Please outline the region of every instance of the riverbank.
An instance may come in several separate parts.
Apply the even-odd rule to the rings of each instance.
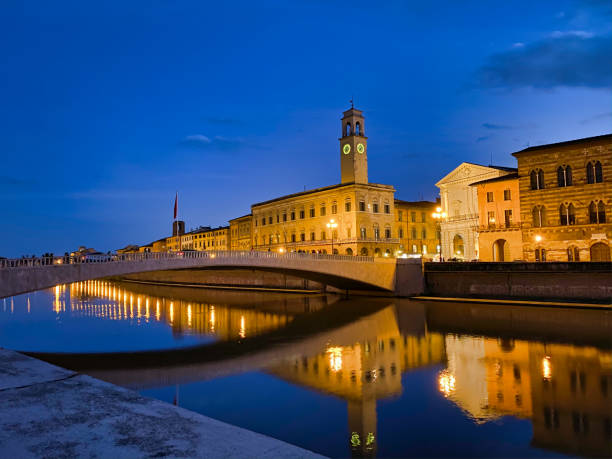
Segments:
[[[61,368],[10,350],[0,349],[0,434],[0,458],[84,457],[138,458],[142,457],[203,458],[323,458],[318,454],[260,434],[218,421],[173,405],[141,396],[136,392],[113,385],[82,374]]]

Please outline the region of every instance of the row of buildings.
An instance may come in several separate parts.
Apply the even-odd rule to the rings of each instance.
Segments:
[[[464,162],[438,182],[440,197],[437,202],[396,200],[394,186],[368,182],[368,150],[363,113],[352,106],[341,118],[340,157],[341,180],[338,184],[301,192],[254,204],[249,214],[230,220],[228,226],[216,228],[204,227],[185,233],[183,221],[174,221],[172,235],[136,249],[155,252],[189,250],[241,250],[286,251],[391,257],[422,257],[426,259],[444,259],[494,261],[601,261],[610,260],[612,188],[612,134],[531,148],[514,153],[518,163],[518,168],[487,166]]]

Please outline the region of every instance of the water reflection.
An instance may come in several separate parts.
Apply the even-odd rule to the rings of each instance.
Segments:
[[[134,353],[130,366],[95,365],[91,359],[88,374],[136,389],[169,388],[171,399],[189,408],[275,436],[328,455],[378,456],[418,456],[418,438],[407,444],[405,440],[420,422],[442,442],[451,444],[444,454],[550,455],[554,452],[575,455],[612,456],[611,414],[612,410],[612,322],[609,312],[521,307],[430,303],[401,300],[352,299],[343,301],[285,296],[249,308],[249,295],[232,296],[233,307],[223,306],[224,301],[198,301],[194,293],[158,290],[142,287],[83,283],[56,289],[52,309],[57,313],[69,310],[106,319],[166,322],[176,333],[212,334],[242,343],[242,348],[230,348],[223,344],[210,344],[204,354],[192,354],[189,360],[172,360],[186,351],[177,351],[164,366],[147,366],[145,358]],[[232,396],[217,414],[203,409],[200,400],[219,396],[207,392],[205,382],[247,374],[267,376],[345,402],[345,425],[334,434],[334,442],[344,445],[344,454],[323,448],[315,436],[283,433],[282,427],[262,420],[261,406],[240,406],[240,417],[229,417],[237,409]],[[509,452],[507,443],[493,443],[491,429],[511,429],[508,419],[528,421],[533,429],[521,437],[515,431],[513,443],[520,437],[525,445]],[[414,400],[405,396],[418,388],[416,374],[431,386],[419,394],[436,413],[413,412]],[[466,446],[447,432],[469,425],[478,430],[469,447],[482,449],[462,450]],[[292,421],[292,432],[315,428],[285,407],[283,415]],[[257,401],[264,392],[256,383],[232,388]],[[381,406],[398,406],[402,417],[381,415]],[[197,385],[195,397],[180,393],[188,383]],[[95,296],[114,301],[90,304],[88,298]],[[270,409],[275,401],[269,398],[261,403]]]

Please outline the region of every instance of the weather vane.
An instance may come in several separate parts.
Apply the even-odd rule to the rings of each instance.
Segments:
[[[351,108],[354,108],[354,97],[353,94],[350,100],[351,106]]]

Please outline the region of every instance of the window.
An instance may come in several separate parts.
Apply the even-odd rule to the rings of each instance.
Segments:
[[[315,232],[311,232],[310,235],[310,239],[311,241],[315,241]]]
[[[374,227],[374,236],[375,240],[379,240],[380,238],[380,234],[379,229],[378,227]]]
[[[603,181],[602,166],[600,161],[592,161],[587,164],[587,183],[591,184],[596,183],[600,183]]]
[[[347,136],[351,135],[351,124],[349,123],[347,123],[345,127],[345,136]]]
[[[580,261],[579,251],[578,247],[572,246],[571,246],[567,248],[567,253],[568,261],[571,262],[575,262]]]
[[[572,172],[570,166],[559,166],[557,170],[557,174],[558,186],[561,187],[572,186]]]
[[[403,216],[403,212],[402,211],[398,211],[398,221],[402,221]]]
[[[266,225],[266,220],[264,216],[261,220],[261,222],[262,226]]]
[[[540,169],[535,169],[537,170],[532,170],[530,173],[530,182],[531,188],[532,190],[536,190],[543,189],[544,187],[544,175],[542,170]]]
[[[326,233],[327,232],[323,231],[321,233],[321,240],[326,240]]]
[[[422,239],[427,239],[427,232],[426,228],[422,228],[422,233],[421,231]]]
[[[411,222],[416,222],[416,212],[411,212]]]
[[[546,253],[545,249],[541,248],[537,248],[535,251],[535,261],[538,262],[545,262],[546,260]]]
[[[355,134],[358,136],[362,135],[361,134],[361,129],[360,122],[356,122],[355,127]]]
[[[427,254],[427,247],[424,243],[422,246],[422,252],[423,254]]]
[[[320,211],[320,216],[325,216],[326,214],[326,208],[323,204],[323,206],[321,206]]]
[[[561,203],[559,210],[560,214],[560,225],[575,225],[575,210],[573,204],[566,205]]]
[[[315,216],[315,211],[314,207],[311,207],[309,210],[309,214],[310,218],[314,218]]]
[[[282,216],[283,222],[285,222],[287,221],[287,214],[285,213],[283,213],[283,218]]]
[[[331,211],[333,215],[337,214],[337,203],[334,202],[331,207]]]
[[[366,232],[366,228],[364,227],[363,226],[360,230],[361,239],[366,239],[367,234]]]
[[[532,209],[533,225],[535,227],[540,227],[544,226],[545,222],[545,215],[544,208],[541,206],[537,206]]]
[[[268,218],[268,223],[271,224],[273,223],[273,218],[274,217],[270,216]]]
[[[416,227],[412,227],[411,232],[412,239],[416,239],[417,237],[417,231]]]
[[[486,194],[487,202],[493,202],[493,192],[487,192]]]
[[[303,209],[299,211],[299,217],[300,219],[304,219],[305,217],[305,212]]]
[[[359,201],[359,211],[365,211],[365,201]]]
[[[294,221],[296,216],[295,213],[295,211],[291,211],[290,216],[292,221]]]
[[[495,223],[495,213],[494,211],[491,211],[487,212],[487,221],[489,226],[494,225]]]
[[[378,213],[379,211],[379,207],[378,203],[374,203],[373,206],[373,211],[374,213]]]
[[[399,231],[399,238],[403,238],[404,237],[403,228],[400,228]]]
[[[351,201],[349,200],[348,199],[345,203],[345,210],[346,212],[350,212],[351,210]]]
[[[302,232],[300,235],[300,239],[302,242],[305,241],[305,233]]]
[[[414,244],[412,246],[412,251],[413,253],[417,253],[418,249],[417,250],[417,246],[418,245]]]
[[[605,207],[603,201],[598,201],[597,203],[591,202],[589,206],[589,222],[592,224],[601,224],[606,222]]]
[[[391,237],[391,229],[387,228],[385,230],[385,238],[390,239]]]
[[[512,224],[512,210],[510,209],[506,209],[504,212],[504,222],[506,227],[510,227]]]
[[[384,213],[386,214],[390,214],[390,205],[388,204],[384,204]]]
[[[422,222],[426,222],[427,220],[427,216],[426,212],[421,212],[421,220]]]
[[[505,189],[504,192],[504,201],[508,201],[511,200],[511,190],[509,189]]]

